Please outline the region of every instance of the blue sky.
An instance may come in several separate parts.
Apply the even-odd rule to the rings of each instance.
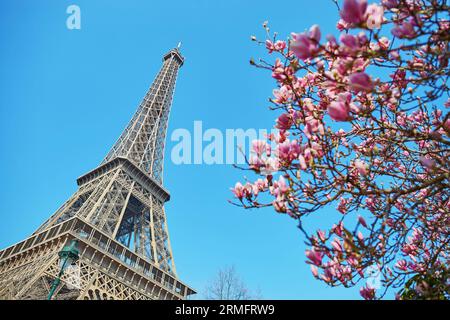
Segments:
[[[264,56],[265,51],[250,41],[251,34],[263,38],[262,22],[268,20],[272,29],[284,38],[292,31],[301,32],[318,22],[324,33],[332,32],[338,16],[332,0],[286,2],[227,0],[214,1],[74,0],[12,0],[0,2],[0,36],[2,43],[0,54],[0,164],[2,180],[0,187],[0,247],[4,248],[28,236],[76,190],[76,179],[99,164],[128,122],[160,67],[162,55],[182,40],[185,64],[180,71],[167,136],[176,128],[192,129],[194,120],[202,120],[205,128],[271,128],[276,115],[268,110],[268,99],[275,84],[268,73],[250,66],[248,58]],[[265,299],[360,299],[357,289],[329,288],[313,278],[304,257],[305,246],[295,221],[284,215],[279,215],[270,210],[246,211],[227,203],[231,196],[229,189],[244,174],[228,165],[174,165],[170,160],[170,150],[175,143],[167,140],[164,184],[173,197],[166,207],[171,240],[177,270],[181,280],[200,291],[221,267],[233,264],[249,287],[260,290]],[[66,8],[73,3],[81,8],[81,30],[67,30],[66,25]],[[318,214],[312,226],[329,219],[336,209],[331,208]]]

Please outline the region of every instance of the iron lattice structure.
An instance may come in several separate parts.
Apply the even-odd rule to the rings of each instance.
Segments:
[[[28,238],[0,252],[0,299],[45,299],[55,278],[60,270],[58,252],[73,239],[77,240],[80,253],[80,259],[65,271],[53,299],[183,299],[196,292],[178,280],[173,259],[164,207],[164,203],[171,197],[162,184],[164,147],[169,114],[178,71],[184,61],[177,47],[165,55],[161,69],[125,130],[102,162],[98,167],[77,179],[79,189],[53,215]]]

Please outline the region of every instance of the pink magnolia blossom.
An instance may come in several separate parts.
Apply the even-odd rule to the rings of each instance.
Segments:
[[[331,244],[335,250],[340,251],[338,252],[342,252],[343,250],[342,246],[338,239],[336,237]]]
[[[355,24],[359,24],[365,21],[365,17],[367,6],[367,1],[365,0],[344,0],[343,8],[340,13],[341,16],[344,21],[348,23]]]
[[[277,120],[277,128],[282,130],[286,130],[290,128],[292,124],[292,119],[290,115],[285,113],[281,115],[280,115]]]
[[[446,108],[450,108],[450,97],[444,104],[444,105]]]
[[[297,57],[303,60],[309,59],[314,57],[318,53],[320,49],[319,43],[321,35],[319,27],[317,25],[313,25],[309,31],[308,34],[304,33],[299,34],[297,33],[291,33],[292,39],[290,47],[291,49]]]
[[[358,216],[358,220],[359,222],[362,226],[367,228],[367,224],[365,220],[362,216]]]
[[[427,157],[420,157],[420,161],[422,165],[426,168],[430,170],[434,168],[435,166],[435,161]]]
[[[280,166],[279,160],[273,157],[268,157],[270,158],[265,159],[265,167],[260,171],[263,172],[265,174],[270,174],[279,170]]]
[[[361,47],[360,45],[357,37],[353,35],[349,34],[343,34],[340,36],[340,40],[345,47],[345,48],[349,49],[353,51],[359,50]]]
[[[275,48],[274,49],[274,45],[272,41],[268,40],[266,40],[265,43],[267,50],[268,48],[269,53],[272,53]]]
[[[317,119],[311,116],[309,116],[305,118],[306,127],[305,128],[305,133],[307,136],[311,136],[312,133],[320,133],[321,135],[325,134],[323,124]]]
[[[379,44],[381,49],[386,50],[388,49],[390,44],[390,40],[389,39],[385,37],[381,37],[378,41]]]
[[[327,109],[328,113],[333,120],[338,121],[348,121],[350,117],[349,114],[350,109],[348,104],[344,101],[340,100],[341,101],[335,101],[331,102]]]
[[[342,236],[343,230],[343,223],[341,222],[336,225],[333,225],[332,230],[333,234],[334,233],[340,237]]]
[[[281,63],[280,59],[277,59],[275,65],[273,66],[272,73],[272,77],[277,80],[281,82],[282,82],[289,78],[294,72],[292,68],[290,67],[286,67]]]
[[[261,167],[265,166],[265,163],[263,159],[258,155],[252,155],[250,158],[249,163],[254,170],[260,170]]]
[[[237,198],[242,199],[244,195],[244,189],[243,185],[239,182],[238,181],[235,185],[235,187],[231,189],[234,194]]]
[[[332,119],[338,121],[346,121],[350,120],[350,116],[349,112],[352,111],[354,112],[358,110],[352,102],[352,96],[350,92],[345,92],[339,94],[336,99],[337,100],[332,102],[328,108],[328,111]]]
[[[370,300],[374,299],[375,295],[375,289],[367,286],[360,288],[360,295],[366,300]]]
[[[396,8],[399,5],[398,0],[382,0],[382,4],[385,8],[390,9]]]
[[[283,86],[279,89],[277,89],[273,90],[273,93],[276,99],[275,98],[274,102],[279,103],[286,103],[291,97],[292,93],[290,89],[286,86]]]
[[[349,28],[349,24],[345,21],[342,19],[341,19],[337,22],[336,27],[339,31],[341,31],[345,30]]]
[[[318,272],[318,268],[316,266],[312,265],[310,265],[311,273],[312,271],[313,276],[317,278],[319,274]]]
[[[283,51],[286,47],[286,42],[284,41],[279,40],[274,43],[272,41],[268,40],[267,39],[265,43],[267,50],[268,48],[268,52],[271,53],[274,51]]]
[[[403,259],[398,261],[397,262],[395,266],[397,268],[402,271],[407,271],[407,262]]]
[[[358,240],[362,242],[363,242],[364,238],[363,234],[359,231],[357,235]]]
[[[253,184],[252,189],[253,187],[253,193],[256,197],[259,193],[259,192],[264,191],[267,187],[268,185],[267,180],[259,179]]]
[[[283,51],[286,47],[286,42],[281,40],[279,40],[275,42],[274,46],[275,50],[279,51]]]
[[[253,141],[252,142],[252,151],[256,153],[256,154],[260,156],[261,155],[268,151],[270,149],[270,145],[264,140],[255,140]]]
[[[362,176],[366,176],[368,174],[367,165],[362,161],[358,159],[356,161],[355,159],[354,165],[357,170]]]
[[[352,74],[349,78],[351,87],[354,91],[359,92],[364,91],[369,92],[373,90],[373,84],[371,79],[366,73],[362,72]]]
[[[292,141],[287,140],[282,143],[278,145],[277,154],[280,160],[285,161],[291,162],[292,161],[298,157],[301,151],[298,143],[296,140]]]
[[[277,198],[277,199],[272,202],[274,203],[272,203],[275,210],[280,213],[286,213],[287,209],[287,205],[286,207],[287,202],[281,198]]]
[[[303,155],[299,155],[298,159],[299,161],[300,168],[303,170],[306,170],[307,166],[308,168],[305,157]]]
[[[320,266],[322,263],[322,259],[323,255],[319,252],[312,250],[306,250],[305,254],[310,261],[310,263],[315,264],[313,265]]]
[[[318,25],[313,25],[310,29],[308,34],[310,38],[311,39],[312,39],[317,43],[319,43],[321,38],[321,33],[320,29]]]
[[[282,175],[281,177],[280,175],[279,180],[274,182],[272,187],[271,188],[271,193],[277,197],[283,196],[289,191],[289,187],[286,182],[285,178]]]
[[[367,8],[367,25],[369,29],[380,29],[384,19],[384,9],[383,7],[376,4],[370,4]]]
[[[407,21],[405,21],[395,26],[391,31],[391,33],[395,36],[399,38],[413,38],[416,34],[412,23]]]
[[[324,231],[320,230],[318,230],[317,233],[318,236],[321,241],[325,241],[326,239],[326,237]]]

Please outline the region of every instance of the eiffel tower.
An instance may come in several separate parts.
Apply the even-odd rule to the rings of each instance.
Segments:
[[[124,131],[100,165],[77,179],[78,189],[60,208],[27,239],[0,251],[0,299],[36,299],[79,300],[136,300],[163,299],[178,300],[187,298],[196,292],[178,279],[172,253],[164,208],[164,204],[171,197],[162,184],[164,147],[169,114],[178,71],[184,61],[178,46],[164,55],[162,68]],[[77,245],[78,259],[61,273],[62,267],[60,253],[69,243]]]

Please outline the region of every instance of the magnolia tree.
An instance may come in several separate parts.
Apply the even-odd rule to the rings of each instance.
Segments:
[[[276,123],[277,133],[268,135],[266,140],[253,141],[251,154],[244,169],[256,172],[256,177],[243,183],[238,182],[232,190],[236,198],[233,202],[246,208],[273,207],[276,212],[289,215],[297,221],[309,248],[305,253],[313,276],[329,285],[351,287],[359,284],[362,297],[366,299],[382,298],[393,287],[399,299],[448,299],[450,295],[450,187],[450,105],[448,81],[449,69],[450,9],[445,0],[384,0],[380,3],[368,4],[366,0],[345,0],[341,3],[335,2],[340,15],[335,36],[322,37],[319,26],[314,25],[305,33],[292,33],[288,41],[278,40],[265,24],[267,40],[252,39],[266,47],[273,60],[250,61],[253,65],[269,70],[277,85],[271,99],[272,109],[278,111]],[[325,207],[337,208],[336,222],[325,229],[311,230],[304,222],[314,220],[315,213]],[[378,289],[361,281],[373,265],[378,268],[382,286]]]

